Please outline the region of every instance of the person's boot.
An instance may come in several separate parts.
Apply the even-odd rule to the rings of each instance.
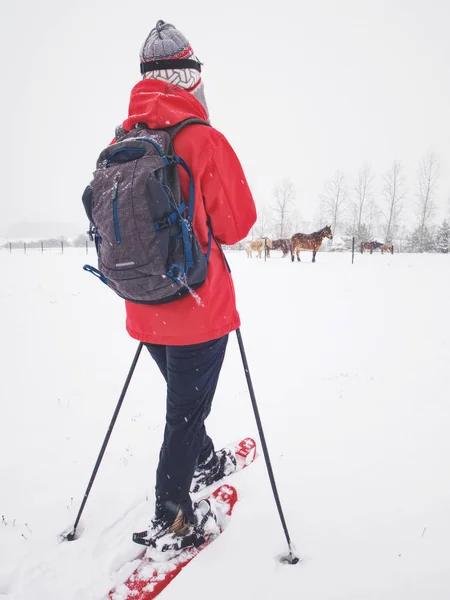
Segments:
[[[190,492],[195,493],[231,474],[237,470],[237,462],[233,451],[227,447],[215,453],[216,461],[209,460],[205,463],[198,465],[194,473],[191,485]]]

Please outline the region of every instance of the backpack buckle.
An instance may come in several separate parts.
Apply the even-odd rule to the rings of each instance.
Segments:
[[[167,222],[167,218],[159,220],[153,222],[156,230],[159,230],[164,228],[167,227],[168,223]]]
[[[179,214],[178,212],[174,212],[169,215],[161,219],[154,221],[154,225],[156,230],[159,230],[170,226],[176,223],[179,218]]]
[[[94,241],[94,237],[97,233],[97,229],[95,227],[91,226],[89,230],[86,232],[89,237],[89,239],[92,243]]]
[[[176,164],[176,161],[174,155],[165,155],[163,157],[166,166],[174,164]]]

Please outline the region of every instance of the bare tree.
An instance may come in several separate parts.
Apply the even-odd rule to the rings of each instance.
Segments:
[[[345,174],[338,170],[333,179],[326,183],[324,192],[321,196],[321,217],[326,219],[332,230],[333,236],[343,223],[344,216],[347,209],[348,193],[346,178]]]
[[[275,201],[275,206],[271,207],[274,213],[274,217],[275,235],[279,238],[284,238],[290,236],[291,220],[291,212],[293,207],[293,203],[295,199],[295,190],[292,182],[286,177],[281,183],[277,185],[274,191]]]
[[[253,240],[255,235],[258,238],[266,237],[270,234],[271,224],[271,217],[268,207],[264,206],[257,211],[257,220],[252,230],[252,238]]]
[[[428,152],[420,161],[418,173],[418,201],[417,206],[418,228],[418,245],[419,251],[423,251],[425,242],[426,232],[429,228],[431,219],[435,212],[436,207],[435,200],[435,196],[439,172],[439,164],[437,158],[432,152]]]
[[[373,199],[372,185],[373,183],[373,175],[369,166],[365,164],[358,172],[354,187],[355,198],[354,202],[355,212],[355,232],[358,237],[364,220],[369,208],[369,204]]]
[[[323,200],[316,205],[316,211],[314,216],[312,225],[314,230],[319,229],[327,224],[327,220],[326,213]]]
[[[385,220],[384,237],[386,242],[392,242],[399,226],[399,218],[403,207],[402,203],[406,193],[401,162],[396,160],[384,176],[383,181],[383,187],[382,191],[385,203],[384,211],[382,208],[381,212]]]
[[[381,215],[380,210],[373,196],[368,201],[366,208],[366,224],[369,237],[372,238],[376,235],[379,229],[380,225],[380,217]]]
[[[303,222],[300,211],[298,209],[294,209],[291,216],[291,229],[292,229],[291,233],[293,234],[302,231],[302,226]]]
[[[372,188],[374,177],[369,166],[364,164],[359,170],[353,184],[353,199],[350,203],[349,209],[351,222],[346,229],[346,235],[350,238],[354,237],[357,245],[364,241],[367,241],[372,235],[377,211]]]

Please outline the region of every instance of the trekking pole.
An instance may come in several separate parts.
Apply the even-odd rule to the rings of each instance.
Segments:
[[[296,564],[300,561],[294,553],[286,522],[284,516],[277,488],[274,476],[266,441],[253,387],[241,333],[239,327],[236,331],[241,355],[250,395],[251,400],[260,438],[269,477],[274,497],[290,553],[279,558],[281,563]]]
[[[143,346],[143,342],[140,342],[136,352],[118,402],[104,440],[92,474],[85,493],[77,516],[72,530],[67,534],[63,535],[63,539],[70,541],[75,539],[76,530],[93,484],[108,443],[110,437],[115,423],[132,377]]]

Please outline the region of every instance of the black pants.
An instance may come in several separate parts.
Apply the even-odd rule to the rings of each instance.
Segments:
[[[165,432],[158,465],[156,483],[156,502],[155,517],[164,519],[170,525],[180,510],[190,519],[192,512],[192,505],[189,494],[190,485],[197,464],[204,462],[214,453],[213,442],[206,432],[204,422],[211,409],[211,405],[224,359],[228,339],[228,335],[205,343],[185,346],[170,346],[145,344],[157,364],[167,383],[167,400]]]

